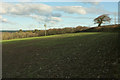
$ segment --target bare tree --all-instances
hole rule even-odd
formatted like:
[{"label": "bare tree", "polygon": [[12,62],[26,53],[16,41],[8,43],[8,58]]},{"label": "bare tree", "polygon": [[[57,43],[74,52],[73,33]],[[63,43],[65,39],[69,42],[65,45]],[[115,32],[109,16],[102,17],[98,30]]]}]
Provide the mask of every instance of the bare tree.
[{"label": "bare tree", "polygon": [[98,27],[101,26],[102,23],[110,22],[111,20],[111,18],[107,15],[109,14],[104,14],[94,19],[95,24],[98,24]]}]

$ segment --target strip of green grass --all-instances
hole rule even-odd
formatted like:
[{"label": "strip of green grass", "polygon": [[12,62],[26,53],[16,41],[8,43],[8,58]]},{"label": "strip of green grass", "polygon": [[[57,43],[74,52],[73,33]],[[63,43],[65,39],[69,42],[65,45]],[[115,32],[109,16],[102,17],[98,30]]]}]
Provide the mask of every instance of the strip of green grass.
[{"label": "strip of green grass", "polygon": [[44,36],[36,37],[22,38],[15,39],[5,40],[0,41],[1,42],[3,43],[15,41],[20,41],[31,40],[35,39],[33,40],[37,39],[41,39],[50,38],[54,38],[61,37],[62,38],[67,37],[80,36],[94,34],[99,34],[96,32],[91,32],[93,33],[87,32],[89,33],[76,33],[62,34],[56,35]]}]

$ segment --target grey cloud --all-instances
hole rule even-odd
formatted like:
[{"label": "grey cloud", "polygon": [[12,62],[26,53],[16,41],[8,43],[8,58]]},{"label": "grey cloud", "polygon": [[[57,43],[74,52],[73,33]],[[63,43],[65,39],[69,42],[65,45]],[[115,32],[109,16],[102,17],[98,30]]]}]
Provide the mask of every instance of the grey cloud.
[{"label": "grey cloud", "polygon": [[85,8],[86,12],[90,14],[111,14],[111,12],[105,10],[100,8],[92,7],[88,7],[90,8]]},{"label": "grey cloud", "polygon": [[50,16],[56,17],[60,17],[63,16],[59,13],[54,13]]},{"label": "grey cloud", "polygon": [[52,12],[52,7],[44,4],[38,4],[24,3],[15,4],[11,3],[0,3],[0,8],[1,6],[0,10],[1,8],[0,14],[9,14],[20,15],[24,15],[35,14],[44,15],[48,14]]},{"label": "grey cloud", "polygon": [[79,6],[58,6],[54,7],[54,10],[58,11],[62,11],[66,13],[73,14],[73,13],[80,14],[86,14],[86,12],[84,8],[85,7]]}]

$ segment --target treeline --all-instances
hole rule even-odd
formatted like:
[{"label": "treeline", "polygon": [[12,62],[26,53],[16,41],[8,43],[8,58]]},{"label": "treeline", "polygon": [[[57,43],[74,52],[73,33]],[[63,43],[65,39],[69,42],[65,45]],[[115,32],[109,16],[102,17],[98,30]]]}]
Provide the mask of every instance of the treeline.
[{"label": "treeline", "polygon": [[[38,30],[36,29],[32,31],[23,31],[22,29],[17,32],[3,32],[2,35],[2,40],[6,40],[13,39],[21,38],[34,37],[44,36],[45,34],[45,30]],[[88,27],[77,26],[76,28],[66,27],[68,28],[63,28],[55,29],[57,28],[46,30],[47,35],[51,35],[60,34],[70,33],[74,33],[82,31],[88,29]]]},{"label": "treeline", "polygon": [[[120,24],[116,24],[118,25],[111,25],[96,27],[87,27],[77,26],[76,28],[66,27],[68,28],[63,28],[55,29],[57,28],[46,30],[46,31],[47,34],[46,35],[51,35],[60,34],[70,33],[85,32],[120,32]],[[2,40],[6,40],[13,39],[21,38],[34,37],[45,36],[45,34],[45,30],[38,30],[36,29],[32,31],[23,31],[22,29],[17,32],[2,32]]]}]

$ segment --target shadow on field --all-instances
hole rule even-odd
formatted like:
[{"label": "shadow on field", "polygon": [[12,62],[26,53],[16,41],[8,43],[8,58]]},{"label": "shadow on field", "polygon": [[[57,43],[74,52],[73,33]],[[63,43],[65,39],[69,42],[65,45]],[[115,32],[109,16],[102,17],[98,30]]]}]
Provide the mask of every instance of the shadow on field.
[{"label": "shadow on field", "polygon": [[118,48],[118,41],[117,43],[118,37],[118,33],[77,33],[75,34],[67,34],[61,35],[54,37],[45,38],[20,41],[15,41],[17,42],[11,41],[12,42],[3,43],[3,78],[116,78],[120,76],[118,70],[119,67],[118,62],[119,57],[118,56],[119,49]]}]

